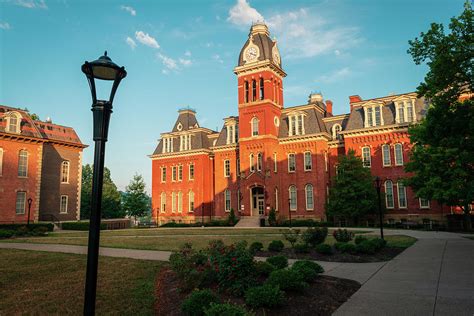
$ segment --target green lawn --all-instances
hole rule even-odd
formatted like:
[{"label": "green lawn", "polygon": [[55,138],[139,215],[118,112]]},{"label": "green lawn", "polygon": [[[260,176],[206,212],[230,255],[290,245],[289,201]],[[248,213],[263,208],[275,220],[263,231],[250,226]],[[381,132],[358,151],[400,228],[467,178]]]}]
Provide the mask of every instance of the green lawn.
[{"label": "green lawn", "polygon": [[[179,249],[183,244],[188,242],[193,244],[196,249],[201,249],[206,247],[211,239],[222,239],[224,243],[229,244],[244,240],[250,245],[253,241],[258,241],[263,243],[265,248],[273,240],[282,240],[288,248],[290,245],[284,239],[281,232],[285,229],[280,228],[270,229],[236,229],[228,228],[210,229],[206,228],[200,229],[134,229],[111,231],[103,231],[101,234],[101,246],[106,247],[151,250],[166,250],[170,251]],[[21,238],[5,240],[5,242],[20,242],[43,243],[61,244],[82,245],[87,245],[87,232],[62,233],[53,233],[46,237],[41,237]],[[408,247],[417,240],[408,236],[387,236],[386,238],[390,246]],[[335,241],[330,231],[325,243],[333,244]],[[363,231],[356,231],[357,234]]]},{"label": "green lawn", "polygon": [[[86,256],[80,255],[13,250],[0,250],[0,315],[15,315],[82,314]],[[116,258],[100,257],[97,296],[97,314],[128,315],[152,315],[154,302],[154,283],[157,272],[165,263],[158,262]]]}]

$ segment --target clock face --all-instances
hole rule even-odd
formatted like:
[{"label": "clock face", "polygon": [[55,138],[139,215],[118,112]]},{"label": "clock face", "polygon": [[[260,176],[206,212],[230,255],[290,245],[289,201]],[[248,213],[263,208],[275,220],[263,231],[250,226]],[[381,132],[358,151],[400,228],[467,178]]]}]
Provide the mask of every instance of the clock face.
[{"label": "clock face", "polygon": [[258,53],[256,48],[255,47],[252,47],[248,48],[246,52],[246,56],[247,60],[252,60],[256,58]]}]

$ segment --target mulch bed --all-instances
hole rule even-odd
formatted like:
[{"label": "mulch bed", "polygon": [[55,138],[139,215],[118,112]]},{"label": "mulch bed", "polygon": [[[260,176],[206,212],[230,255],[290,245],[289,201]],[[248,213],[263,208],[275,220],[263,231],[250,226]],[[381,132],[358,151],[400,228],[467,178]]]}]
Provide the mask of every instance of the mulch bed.
[{"label": "mulch bed", "polygon": [[261,257],[268,257],[278,255],[284,255],[292,259],[308,259],[320,261],[339,262],[364,263],[371,262],[389,261],[405,250],[405,248],[391,247],[384,247],[373,255],[369,254],[356,254],[342,253],[335,250],[334,254],[328,255],[319,253],[311,249],[309,253],[295,253],[293,249],[285,248],[280,252],[262,251],[258,251],[254,256]]},{"label": "mulch bed", "polygon": [[[289,292],[286,294],[287,300],[285,305],[272,309],[259,309],[253,311],[258,315],[316,315],[330,315],[341,305],[349,299],[361,286],[358,282],[351,280],[338,278],[327,276],[319,276],[314,282],[309,284],[309,287],[302,292],[295,293]],[[174,272],[169,269],[162,269],[156,280],[156,292],[155,315],[167,315],[178,316],[183,315],[181,311],[181,303],[189,293],[183,293],[178,290],[179,282]],[[222,301],[230,301],[236,304],[244,304],[243,298],[237,298],[223,295]]]}]

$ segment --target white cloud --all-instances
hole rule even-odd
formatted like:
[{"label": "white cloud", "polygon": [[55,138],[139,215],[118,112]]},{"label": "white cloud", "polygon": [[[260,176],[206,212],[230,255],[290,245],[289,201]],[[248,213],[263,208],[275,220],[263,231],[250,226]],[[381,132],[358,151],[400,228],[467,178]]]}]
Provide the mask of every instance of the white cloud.
[{"label": "white cloud", "polygon": [[229,11],[229,16],[226,20],[238,26],[250,26],[253,22],[264,21],[263,17],[256,9],[251,7],[247,0],[237,0],[237,2]]},{"label": "white cloud", "polygon": [[165,67],[170,70],[178,70],[178,65],[176,61],[176,60],[173,59],[160,53],[159,52],[156,56],[160,59]]},{"label": "white cloud", "polygon": [[127,46],[128,44],[133,51],[135,49],[137,45],[135,41],[130,37],[127,37],[126,40]]},{"label": "white cloud", "polygon": [[190,57],[192,55],[190,51],[188,50],[186,51],[185,51],[184,55],[188,57]]},{"label": "white cloud", "polygon": [[144,45],[154,48],[158,49],[160,46],[156,40],[156,39],[151,36],[147,33],[145,33],[142,31],[137,31],[135,34],[135,38],[141,43]]},{"label": "white cloud", "polygon": [[223,61],[221,57],[219,56],[221,55],[216,54],[211,57],[216,61],[220,63],[223,63]]},{"label": "white cloud", "polygon": [[15,0],[14,3],[16,5],[24,7],[30,9],[48,9],[48,8],[44,0],[37,0],[39,1],[33,0]]},{"label": "white cloud", "polygon": [[187,59],[179,58],[179,63],[184,66],[188,66],[192,65],[192,61],[189,59]]},{"label": "white cloud", "polygon": [[347,67],[346,67],[339,69],[329,74],[323,75],[316,78],[316,82],[320,82],[331,83],[344,79],[352,75],[352,71]]},{"label": "white cloud", "polygon": [[11,27],[9,23],[7,22],[0,22],[0,29],[8,30],[12,28]]},{"label": "white cloud", "polygon": [[123,5],[122,4],[121,9],[126,11],[130,13],[132,16],[136,16],[136,10],[132,7]]},{"label": "white cloud", "polygon": [[336,49],[334,52],[334,53],[336,56],[340,56],[341,54],[340,50]]}]

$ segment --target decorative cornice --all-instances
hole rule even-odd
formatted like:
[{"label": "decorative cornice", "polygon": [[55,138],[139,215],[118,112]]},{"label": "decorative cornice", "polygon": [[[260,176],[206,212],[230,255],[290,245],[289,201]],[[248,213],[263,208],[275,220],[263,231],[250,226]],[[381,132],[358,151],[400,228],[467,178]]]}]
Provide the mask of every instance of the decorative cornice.
[{"label": "decorative cornice", "polygon": [[88,147],[88,145],[75,143],[64,141],[57,140],[44,138],[39,138],[31,136],[27,136],[19,134],[13,134],[0,132],[0,139],[6,139],[16,141],[20,141],[30,143],[49,143],[61,145],[68,147],[74,147],[83,149],[84,148]]},{"label": "decorative cornice", "polygon": [[411,124],[407,123],[403,123],[405,124],[395,124],[366,128],[351,130],[341,131],[340,134],[343,134],[345,138],[346,137],[350,137],[364,135],[369,135],[383,133],[398,131],[402,132],[404,131],[408,131],[408,126]]},{"label": "decorative cornice", "polygon": [[279,138],[279,142],[282,144],[294,142],[309,141],[314,140],[331,140],[332,137],[328,133],[324,132],[320,133],[312,134],[290,136],[288,137],[283,138]]},{"label": "decorative cornice", "polygon": [[265,70],[265,68],[269,68],[275,72],[282,77],[286,77],[287,74],[277,65],[272,62],[273,61],[267,60],[257,62],[253,63],[235,67],[234,69],[234,73],[238,75],[248,74]]},{"label": "decorative cornice", "polygon": [[342,120],[348,118],[349,118],[350,114],[342,114],[340,115],[333,116],[329,117],[326,117],[322,118],[323,122],[329,122]]},{"label": "decorative cornice", "polygon": [[197,149],[199,150],[195,150],[180,152],[175,152],[162,154],[150,155],[147,156],[153,160],[160,160],[164,159],[180,157],[187,156],[192,156],[202,154],[212,154],[212,151],[208,149]]}]

